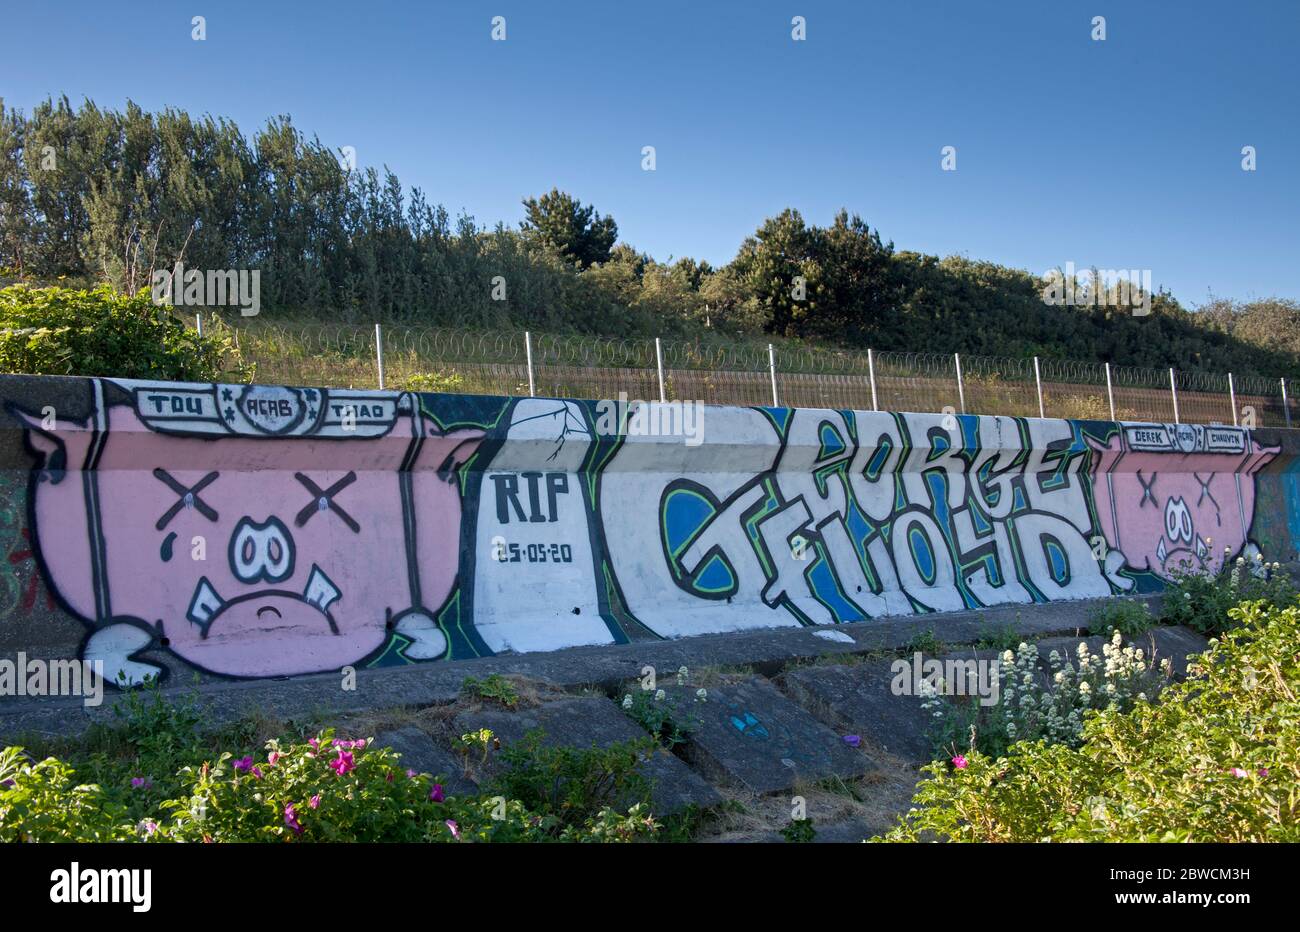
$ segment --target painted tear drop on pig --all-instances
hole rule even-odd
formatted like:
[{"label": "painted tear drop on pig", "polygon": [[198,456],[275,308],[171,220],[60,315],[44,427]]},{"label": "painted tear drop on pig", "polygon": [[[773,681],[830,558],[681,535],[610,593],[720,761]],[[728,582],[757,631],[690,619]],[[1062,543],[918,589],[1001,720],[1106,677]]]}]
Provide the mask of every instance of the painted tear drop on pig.
[{"label": "painted tear drop on pig", "polygon": [[83,420],[56,419],[54,424],[11,406],[25,423],[28,449],[36,457],[31,484],[33,537],[45,577],[59,601],[90,627],[82,657],[103,660],[105,678],[136,683],[159,668],[133,657],[145,649],[167,649],[200,670],[235,677],[268,677],[332,670],[365,661],[387,647],[393,632],[401,635],[405,658],[426,661],[445,655],[448,642],[436,619],[457,578],[461,514],[460,488],[456,473],[483,438],[478,430],[441,431],[409,393],[91,380],[91,415]]}]

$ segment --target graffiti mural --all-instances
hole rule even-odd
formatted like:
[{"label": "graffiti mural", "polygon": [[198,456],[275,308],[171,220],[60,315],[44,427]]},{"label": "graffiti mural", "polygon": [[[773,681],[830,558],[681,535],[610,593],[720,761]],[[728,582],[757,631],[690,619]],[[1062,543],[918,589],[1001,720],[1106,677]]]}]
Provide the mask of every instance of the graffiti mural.
[{"label": "graffiti mural", "polygon": [[[29,389],[9,390],[5,407],[25,438],[25,494],[13,483],[6,506],[21,514],[50,599],[86,631],[77,651],[130,682],[182,668],[228,677],[268,677],[769,627],[868,621],[878,617],[1154,591],[1185,565],[1215,568],[1226,558],[1256,554],[1257,479],[1290,466],[1280,446],[1233,427],[802,409],[708,407],[694,437],[614,431],[591,401],[101,380],[63,380],[76,409],[52,414]],[[622,417],[657,422],[656,404],[632,403]]]},{"label": "graffiti mural", "polygon": [[394,636],[403,637],[406,658],[425,661],[445,655],[448,641],[433,616],[450,595],[457,576],[460,499],[454,473],[480,442],[480,430],[443,431],[421,414],[412,395],[279,388],[125,383],[95,382],[91,416],[46,424],[34,413],[13,409],[27,423],[27,444],[37,460],[30,486],[31,523],[45,574],[62,605],[90,627],[82,655],[103,660],[108,678],[122,674],[132,682],[159,670],[133,657],[147,648],[164,648],[202,671],[235,676],[273,676],[335,669],[379,654]]},{"label": "graffiti mural", "polygon": [[1277,447],[1265,448],[1239,428],[1184,425],[1125,425],[1104,444],[1092,441],[1098,456],[1093,482],[1099,521],[1110,547],[1123,554],[1128,566],[1167,578],[1178,570],[1204,567],[1217,572],[1227,556],[1252,555],[1259,550],[1249,541],[1255,508],[1255,474],[1280,451]]}]

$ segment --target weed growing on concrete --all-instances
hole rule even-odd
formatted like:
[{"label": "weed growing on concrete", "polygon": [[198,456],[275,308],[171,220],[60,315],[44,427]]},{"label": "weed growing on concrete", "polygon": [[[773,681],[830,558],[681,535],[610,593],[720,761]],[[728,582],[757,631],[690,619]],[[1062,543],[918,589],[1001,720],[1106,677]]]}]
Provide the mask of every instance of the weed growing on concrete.
[{"label": "weed growing on concrete", "polygon": [[902,651],[903,655],[909,655],[917,652],[928,655],[936,655],[945,652],[945,645],[937,636],[933,628],[917,634],[905,645]]},{"label": "weed growing on concrete", "polygon": [[791,819],[788,825],[781,829],[780,833],[788,843],[809,843],[813,841],[817,833],[815,829],[811,818],[806,817],[801,819]]},{"label": "weed growing on concrete", "polygon": [[519,705],[520,699],[518,690],[514,684],[500,674],[492,674],[484,678],[466,677],[462,683],[462,693],[487,701],[494,702],[508,709],[514,709]]},{"label": "weed growing on concrete", "polygon": [[453,747],[461,756],[464,762],[464,774],[469,775],[471,768],[470,756],[477,754],[479,758],[477,764],[480,768],[486,765],[493,750],[500,750],[501,745],[500,741],[490,729],[482,728],[477,731],[464,734],[453,740]]},{"label": "weed growing on concrete", "polygon": [[1110,635],[1117,630],[1121,635],[1132,637],[1146,632],[1155,625],[1155,620],[1144,602],[1129,598],[1121,598],[1107,601],[1091,615],[1089,622],[1089,631]]},{"label": "weed growing on concrete", "polygon": [[649,737],[615,744],[605,748],[595,747],[584,749],[549,746],[543,743],[544,733],[535,729],[501,752],[505,771],[491,782],[487,791],[520,801],[528,809],[556,819],[566,827],[578,826],[606,809],[630,810],[638,805],[642,812],[649,807],[651,784],[640,771],[641,764],[658,751],[655,742]]},{"label": "weed growing on concrete", "polygon": [[997,624],[985,625],[981,622],[981,633],[974,646],[977,648],[1001,651],[1016,648],[1023,638],[1018,632],[1015,624],[1008,622],[1004,622]]},{"label": "weed growing on concrete", "polygon": [[[707,702],[707,690],[699,688],[688,702],[676,693],[671,695],[662,689],[652,690],[640,688],[638,684],[623,696],[620,705],[626,715],[639,725],[665,747],[671,749],[686,742],[694,731],[698,730],[700,723],[698,718],[690,708],[694,703]],[[684,683],[686,677],[679,677],[679,683]]]}]

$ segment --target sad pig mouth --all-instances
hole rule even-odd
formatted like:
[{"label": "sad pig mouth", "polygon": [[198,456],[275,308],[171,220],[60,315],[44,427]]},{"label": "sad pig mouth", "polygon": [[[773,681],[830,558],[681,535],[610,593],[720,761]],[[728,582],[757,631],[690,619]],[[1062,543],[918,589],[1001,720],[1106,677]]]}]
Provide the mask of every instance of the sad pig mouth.
[{"label": "sad pig mouth", "polygon": [[339,588],[318,565],[313,565],[303,591],[263,590],[246,593],[227,599],[221,596],[205,576],[196,585],[186,616],[189,621],[200,628],[202,638],[206,640],[213,624],[222,621],[222,627],[257,629],[268,623],[276,627],[288,625],[317,624],[323,619],[333,634],[339,634],[337,625],[329,609],[341,596]]}]

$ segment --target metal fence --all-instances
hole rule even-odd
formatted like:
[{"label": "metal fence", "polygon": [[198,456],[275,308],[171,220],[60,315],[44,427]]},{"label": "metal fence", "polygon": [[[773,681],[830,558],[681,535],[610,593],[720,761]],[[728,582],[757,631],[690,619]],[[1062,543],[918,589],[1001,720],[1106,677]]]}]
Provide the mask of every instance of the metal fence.
[{"label": "metal fence", "polygon": [[1299,415],[1286,379],[1113,366],[1094,362],[890,352],[856,352],[801,346],[620,339],[528,333],[487,333],[380,326],[314,325],[290,326],[253,321],[236,324],[234,334],[244,360],[253,364],[253,378],[264,383],[560,397],[695,400],[712,403],[1059,417],[1290,427]]}]

